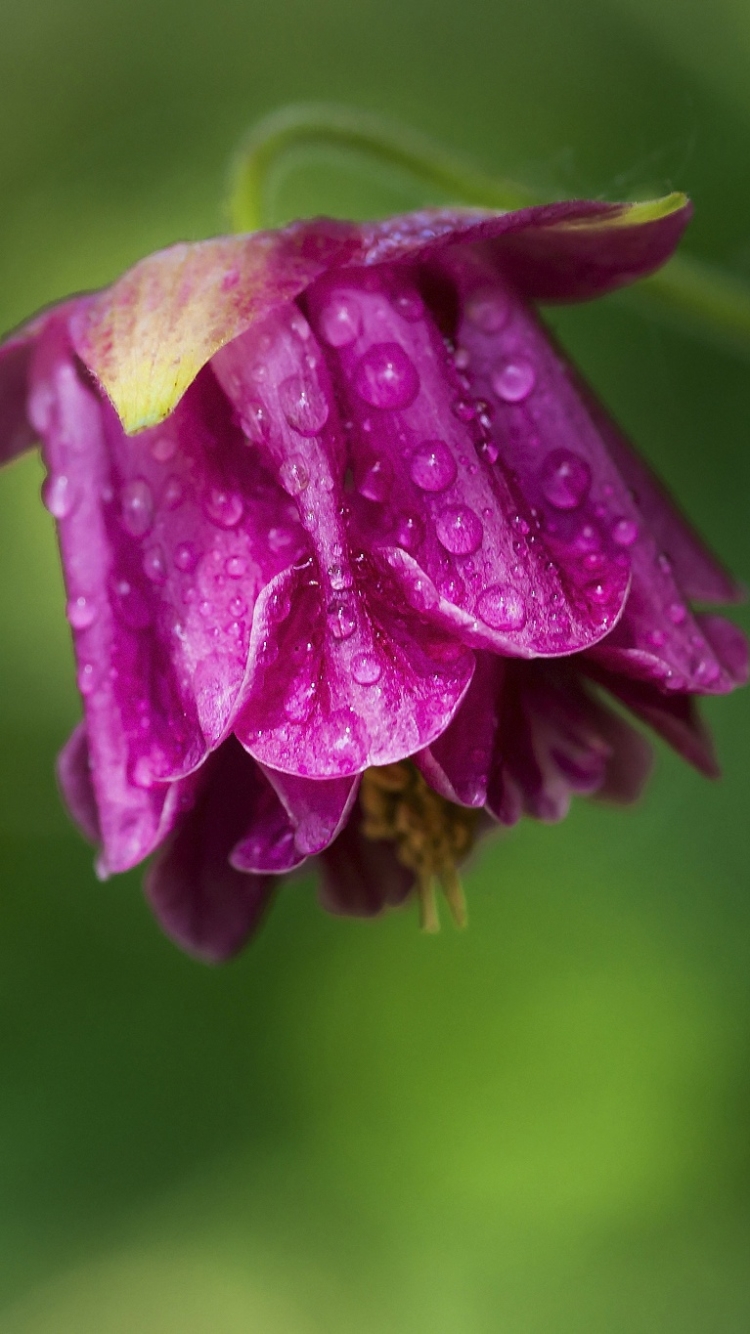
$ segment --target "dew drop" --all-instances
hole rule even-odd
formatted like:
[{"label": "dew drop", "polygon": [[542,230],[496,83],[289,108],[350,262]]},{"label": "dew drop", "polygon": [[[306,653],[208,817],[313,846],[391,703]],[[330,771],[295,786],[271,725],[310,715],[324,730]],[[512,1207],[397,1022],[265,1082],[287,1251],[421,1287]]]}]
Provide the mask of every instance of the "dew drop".
[{"label": "dew drop", "polygon": [[687,609],[683,603],[675,602],[668,607],[668,615],[673,624],[677,626],[681,625],[687,620]]},{"label": "dew drop", "polygon": [[295,374],[282,381],[278,388],[280,406],[289,425],[300,434],[306,437],[313,437],[324,427],[329,415],[329,405],[325,392],[317,380],[311,375]]},{"label": "dew drop", "polygon": [[662,647],[666,640],[666,635],[662,630],[659,629],[649,632],[648,637],[649,641],[656,647]]},{"label": "dew drop", "polygon": [[42,500],[49,513],[57,520],[63,520],[71,514],[77,498],[74,488],[69,478],[63,474],[55,474],[47,477],[42,486]]},{"label": "dew drop", "polygon": [[510,585],[494,585],[484,590],[479,597],[477,603],[477,611],[482,620],[493,629],[502,630],[519,630],[525,625],[527,617],[525,601],[520,591]]},{"label": "dew drop", "polygon": [[292,694],[288,696],[284,702],[284,712],[289,720],[293,722],[304,722],[308,717],[313,705],[317,687],[314,681],[306,681],[297,685]]},{"label": "dew drop", "polygon": [[476,410],[475,406],[470,400],[461,398],[452,403],[452,411],[458,420],[464,423],[468,423],[474,420],[476,416]]},{"label": "dew drop", "polygon": [[283,462],[279,470],[279,477],[287,493],[293,496],[301,494],[307,487],[310,479],[307,466],[303,458],[299,455],[293,455]]},{"label": "dew drop", "polygon": [[544,460],[541,472],[541,485],[544,496],[555,508],[562,510],[571,510],[579,507],[587,496],[591,483],[591,471],[586,461],[572,451],[564,449],[557,449],[550,452]]},{"label": "dew drop", "polygon": [[77,686],[82,696],[87,697],[95,690],[96,680],[94,665],[90,663],[82,663],[77,674]]},{"label": "dew drop", "polygon": [[497,463],[499,456],[499,451],[496,445],[491,441],[488,440],[481,443],[479,450],[480,457],[489,465],[493,465]]},{"label": "dew drop", "polygon": [[244,615],[247,610],[247,606],[241,597],[237,596],[230,600],[228,607],[229,612],[233,617],[238,618]]},{"label": "dew drop", "polygon": [[605,581],[600,579],[591,581],[586,584],[584,590],[589,600],[595,604],[601,606],[605,604],[609,601],[611,595],[611,591],[608,585]]},{"label": "dew drop", "polygon": [[447,551],[455,555],[471,555],[481,546],[483,534],[483,528],[480,520],[474,511],[465,506],[448,506],[442,510],[437,519],[436,530],[439,541]]},{"label": "dew drop", "polygon": [[420,445],[411,457],[410,470],[412,479],[419,488],[427,492],[436,493],[443,491],[453,484],[457,475],[457,465],[448,447],[441,440],[431,440]]},{"label": "dew drop", "polygon": [[205,498],[204,505],[205,512],[210,521],[221,528],[228,529],[235,527],[241,520],[244,510],[244,506],[241,496],[236,492],[226,490],[220,487],[212,487]]},{"label": "dew drop", "polygon": [[464,605],[466,600],[466,588],[462,580],[456,575],[449,575],[442,578],[438,581],[438,589],[442,597],[452,604],[460,607]]},{"label": "dew drop", "polygon": [[166,481],[163,494],[163,501],[168,510],[175,510],[180,506],[184,498],[184,491],[183,486],[179,478],[173,475],[169,477]]},{"label": "dew drop", "polygon": [[396,538],[398,545],[408,552],[417,548],[424,538],[424,530],[421,522],[417,516],[403,513],[397,516],[396,523]]},{"label": "dew drop", "polygon": [[382,668],[378,659],[372,653],[361,653],[354,657],[351,664],[351,673],[354,680],[360,685],[369,686],[376,684],[380,680],[382,673]]},{"label": "dew drop", "polygon": [[489,334],[499,332],[507,323],[510,312],[510,303],[503,294],[492,288],[479,288],[468,297],[465,307],[466,316],[481,332]]},{"label": "dew drop", "polygon": [[354,381],[356,391],[363,400],[375,408],[392,410],[407,408],[416,398],[420,387],[418,374],[410,358],[398,343],[389,342],[375,344],[362,356],[355,370]]},{"label": "dew drop", "polygon": [[346,568],[339,565],[331,565],[328,570],[328,575],[331,587],[335,592],[339,592],[347,590],[351,588],[353,583],[353,579],[350,571]]},{"label": "dew drop", "polygon": [[198,558],[198,554],[194,545],[189,542],[178,544],[174,551],[173,557],[176,568],[184,573],[190,573],[195,567]]},{"label": "dew drop", "polygon": [[413,323],[421,319],[424,313],[424,303],[417,292],[405,292],[395,297],[393,305],[398,315],[409,322]]},{"label": "dew drop", "polygon": [[150,454],[155,461],[161,463],[165,463],[171,460],[175,455],[177,451],[177,441],[172,435],[166,434],[156,435],[150,446]]},{"label": "dew drop", "polygon": [[115,610],[120,620],[129,628],[135,630],[142,630],[149,626],[152,619],[152,615],[150,606],[140,589],[132,585],[128,579],[114,579],[111,585]]},{"label": "dew drop", "polygon": [[225,570],[227,575],[233,579],[240,579],[246,572],[247,564],[244,558],[239,556],[230,556],[225,563]]},{"label": "dew drop", "polygon": [[533,366],[530,362],[523,360],[509,362],[492,373],[491,380],[493,388],[497,394],[503,401],[513,404],[522,402],[528,398],[534,387],[536,380],[536,374]]},{"label": "dew drop", "polygon": [[323,341],[333,348],[346,347],[356,340],[361,330],[361,311],[356,299],[348,293],[335,293],[328,301],[318,317],[318,330]]},{"label": "dew drop", "polygon": [[392,483],[392,470],[388,460],[373,460],[357,480],[357,490],[363,497],[374,502],[383,503],[389,496]]},{"label": "dew drop", "polygon": [[142,478],[137,478],[124,485],[121,494],[121,518],[123,527],[133,537],[139,539],[147,534],[153,524],[153,496],[148,483]]},{"label": "dew drop", "polygon": [[631,547],[636,541],[639,534],[639,528],[635,521],[623,518],[616,521],[612,528],[612,537],[614,542],[621,547]]},{"label": "dew drop", "polygon": [[79,596],[68,601],[66,608],[66,617],[73,628],[79,630],[85,630],[93,624],[97,615],[97,609],[92,599],[84,596]]},{"label": "dew drop", "polygon": [[357,619],[351,607],[344,600],[335,600],[330,603],[327,613],[329,629],[334,639],[341,641],[349,638],[355,632],[357,625]]},{"label": "dew drop", "polygon": [[271,423],[269,414],[266,408],[261,402],[253,400],[243,405],[241,419],[241,427],[246,438],[255,445],[263,445],[267,443],[271,434]]},{"label": "dew drop", "polygon": [[162,547],[155,545],[146,550],[143,559],[143,570],[147,578],[152,582],[158,584],[165,582],[167,575],[166,563]]},{"label": "dew drop", "polygon": [[286,619],[289,615],[291,610],[291,601],[288,593],[276,591],[268,597],[267,608],[267,613],[269,620],[279,623]]}]

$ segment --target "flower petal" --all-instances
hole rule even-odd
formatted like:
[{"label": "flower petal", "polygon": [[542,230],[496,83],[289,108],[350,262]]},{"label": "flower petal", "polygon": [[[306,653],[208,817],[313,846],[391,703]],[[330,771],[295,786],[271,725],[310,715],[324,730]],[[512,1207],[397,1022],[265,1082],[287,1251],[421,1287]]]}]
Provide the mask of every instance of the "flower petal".
[{"label": "flower petal", "polygon": [[275,231],[177,245],[143,259],[108,289],[99,293],[72,326],[75,348],[110,397],[128,434],[155,425],[166,418],[215,351],[282,303],[295,296],[330,264],[344,262],[357,245],[358,231],[354,225],[321,218]]},{"label": "flower petal", "polygon": [[301,865],[308,856],[323,851],[339,833],[344,824],[356,797],[357,783],[351,779],[311,781],[284,774],[258,765],[257,798],[253,808],[252,817],[241,839],[232,850],[230,860],[237,870],[276,875],[290,871]]},{"label": "flower petal", "polygon": [[323,341],[349,421],[349,460],[357,493],[351,500],[354,527],[364,548],[380,548],[401,581],[406,599],[428,619],[461,637],[466,643],[517,656],[555,656],[577,651],[594,643],[611,629],[623,607],[629,579],[628,562],[613,547],[606,557],[606,579],[594,578],[578,558],[558,542],[553,549],[509,476],[484,455],[477,407],[469,398],[435,324],[419,294],[400,271],[393,269],[371,274],[330,276],[313,287],[307,298],[314,327]]},{"label": "flower petal", "polygon": [[690,695],[678,692],[666,694],[648,682],[629,679],[618,673],[609,672],[587,659],[581,659],[581,665],[597,683],[603,686],[641,720],[647,724],[687,761],[706,777],[717,778],[720,772],[711,735],[698,712],[695,699]]},{"label": "flower petal", "polygon": [[97,844],[101,836],[98,811],[91,770],[89,749],[85,721],[77,725],[58,756],[56,770],[58,782],[64,799],[72,818],[86,838],[92,843]]},{"label": "flower petal", "polygon": [[720,693],[733,689],[735,682],[686,604],[673,569],[608,452],[606,441],[562,358],[532,311],[471,254],[454,258],[447,267],[460,288],[461,308],[457,337],[474,393],[489,404],[493,416],[487,432],[500,460],[514,473],[526,501],[539,514],[545,546],[567,571],[587,569],[591,595],[605,597],[612,570],[633,571],[626,609],[613,631],[590,652],[607,668],[657,682],[665,688]]},{"label": "flower petal", "polygon": [[308,778],[331,779],[359,773],[370,764],[386,764],[415,752],[441,732],[457,706],[473,671],[473,657],[437,627],[423,624],[417,611],[403,603],[395,578],[385,562],[367,555],[349,526],[344,486],[346,466],[345,444],[325,363],[308,325],[298,310],[292,306],[232,342],[211,363],[259,455],[285,486],[306,532],[310,555],[271,583],[255,605],[243,713],[234,731],[258,761],[274,769]]},{"label": "flower petal", "polygon": [[320,872],[319,901],[329,912],[338,915],[365,917],[377,915],[389,906],[396,906],[406,899],[414,883],[414,875],[398,862],[392,843],[367,839],[361,832],[360,809],[356,809],[336,840],[319,858]]},{"label": "flower petal", "polygon": [[638,203],[606,203],[599,201],[566,201],[497,214],[476,210],[429,209],[362,226],[363,261],[370,265],[409,259],[429,259],[451,245],[467,242],[490,242],[489,250],[498,266],[511,277],[514,285],[525,297],[542,301],[570,301],[590,299],[642,278],[665,262],[674,251],[693,211],[690,203],[684,194],[674,193],[660,199]]},{"label": "flower petal", "polygon": [[257,768],[231,737],[209,760],[201,774],[195,805],[184,816],[148,871],[144,885],[146,896],[163,929],[179,946],[206,962],[221,962],[237,952],[256,928],[269,902],[275,883],[273,878],[243,874],[230,865],[229,853],[253,816],[257,794]]}]

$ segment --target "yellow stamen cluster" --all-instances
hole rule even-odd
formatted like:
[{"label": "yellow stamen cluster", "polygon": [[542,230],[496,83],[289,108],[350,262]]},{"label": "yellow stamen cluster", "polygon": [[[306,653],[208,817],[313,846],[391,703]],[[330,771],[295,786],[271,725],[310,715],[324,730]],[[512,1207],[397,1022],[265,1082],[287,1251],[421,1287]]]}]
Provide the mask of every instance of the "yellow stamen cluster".
[{"label": "yellow stamen cluster", "polygon": [[440,928],[434,892],[436,881],[441,885],[454,920],[459,927],[466,924],[466,908],[457,866],[473,845],[478,811],[455,805],[432,790],[410,760],[392,764],[367,769],[362,778],[360,797],[363,819],[362,831],[368,839],[392,841],[398,861],[416,875],[422,929],[433,932]]}]

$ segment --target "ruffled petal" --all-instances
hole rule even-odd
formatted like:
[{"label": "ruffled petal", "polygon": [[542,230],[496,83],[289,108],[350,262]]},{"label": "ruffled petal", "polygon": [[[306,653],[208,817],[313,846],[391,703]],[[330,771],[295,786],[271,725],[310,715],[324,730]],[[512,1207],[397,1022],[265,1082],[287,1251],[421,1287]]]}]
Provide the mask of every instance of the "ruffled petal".
[{"label": "ruffled petal", "polygon": [[418,611],[406,604],[386,560],[367,550],[349,524],[345,442],[326,365],[306,320],[291,306],[225,347],[211,363],[252,445],[286,489],[306,534],[309,554],[271,583],[255,605],[242,716],[235,723],[235,732],[256,760],[273,769],[307,778],[334,779],[358,773],[371,764],[386,764],[413,753],[443,731],[458,704],[474,670],[472,655],[436,625],[424,625]]},{"label": "ruffled petal", "polygon": [[591,653],[608,669],[654,682],[666,689],[722,693],[735,687],[734,677],[691,612],[668,559],[607,450],[607,443],[554,344],[529,308],[471,254],[454,258],[448,267],[460,290],[461,306],[457,336],[472,394],[486,403],[487,444],[514,475],[526,501],[537,513],[545,546],[568,569],[587,569],[591,594],[605,598],[613,568],[632,573],[626,609],[615,628]]},{"label": "ruffled petal", "polygon": [[629,580],[628,560],[611,544],[602,557],[602,569],[595,578],[578,554],[540,532],[535,513],[519,494],[513,477],[487,457],[476,412],[428,309],[406,275],[394,269],[322,280],[307,294],[310,317],[332,368],[339,402],[347,415],[349,455],[355,490],[351,500],[353,526],[364,549],[381,551],[402,583],[404,599],[421,612],[424,620],[439,624],[469,644],[516,656],[558,656],[581,650],[608,634],[622,610]]},{"label": "ruffled petal", "polygon": [[257,794],[251,820],[241,839],[231,851],[230,861],[238,870],[277,875],[298,868],[309,856],[323,851],[335,838],[345,823],[356,797],[357,783],[352,779],[321,780],[317,781],[302,779],[257,766]]},{"label": "ruffled petal", "polygon": [[270,877],[243,874],[229,863],[230,851],[254,815],[257,792],[257,768],[232,738],[208,761],[202,773],[195,801],[151,866],[144,881],[145,894],[162,928],[180,947],[206,962],[220,962],[235,954],[258,925],[269,902],[276,882]]},{"label": "ruffled petal", "polygon": [[375,916],[390,906],[396,906],[405,900],[414,884],[414,875],[398,862],[392,844],[388,842],[366,839],[361,832],[361,817],[358,806],[337,839],[319,858],[320,873],[319,902],[332,914],[361,917]]},{"label": "ruffled petal", "polygon": [[362,262],[373,264],[432,258],[449,246],[467,242],[486,242],[496,262],[511,279],[516,289],[529,299],[544,301],[572,301],[590,299],[642,278],[665,262],[674,251],[691,216],[693,207],[683,194],[674,193],[658,200],[627,204],[596,201],[566,201],[497,214],[478,210],[432,209],[363,225],[361,246]]},{"label": "ruffled petal", "polygon": [[321,218],[275,231],[177,245],[143,259],[112,286],[97,295],[71,326],[76,350],[112,400],[125,429],[130,433],[155,425],[166,418],[214,352],[279,305],[296,296],[314,278],[332,264],[345,262],[358,245],[358,229],[352,224]]},{"label": "ruffled petal", "polygon": [[101,835],[98,811],[91,770],[89,748],[85,722],[81,722],[76,727],[58,756],[56,771],[58,783],[71,816],[82,833],[91,843],[96,844],[100,841]]},{"label": "ruffled petal", "polygon": [[487,795],[487,808],[501,823],[512,824],[524,813],[548,822],[560,821],[567,814],[573,795],[600,795],[623,801],[633,800],[640,792],[651,762],[649,748],[630,728],[595,699],[571,665],[538,663],[532,665],[508,664],[503,683],[498,725]]}]

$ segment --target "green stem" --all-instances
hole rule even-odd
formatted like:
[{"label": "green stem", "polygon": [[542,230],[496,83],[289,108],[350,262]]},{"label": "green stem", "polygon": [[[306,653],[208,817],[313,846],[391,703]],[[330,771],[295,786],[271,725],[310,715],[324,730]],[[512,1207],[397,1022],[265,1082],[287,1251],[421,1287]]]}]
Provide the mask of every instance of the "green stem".
[{"label": "green stem", "polygon": [[[441,148],[426,137],[370,114],[327,104],[309,104],[287,107],[266,117],[253,128],[235,158],[230,199],[232,225],[236,231],[252,231],[268,225],[269,187],[286,157],[302,147],[337,147],[370,157],[392,169],[401,170],[460,204],[505,211],[548,201],[542,193],[512,181],[494,178]],[[750,283],[683,253],[670,261],[659,272],[637,284],[631,295],[641,308],[750,360]]]}]

